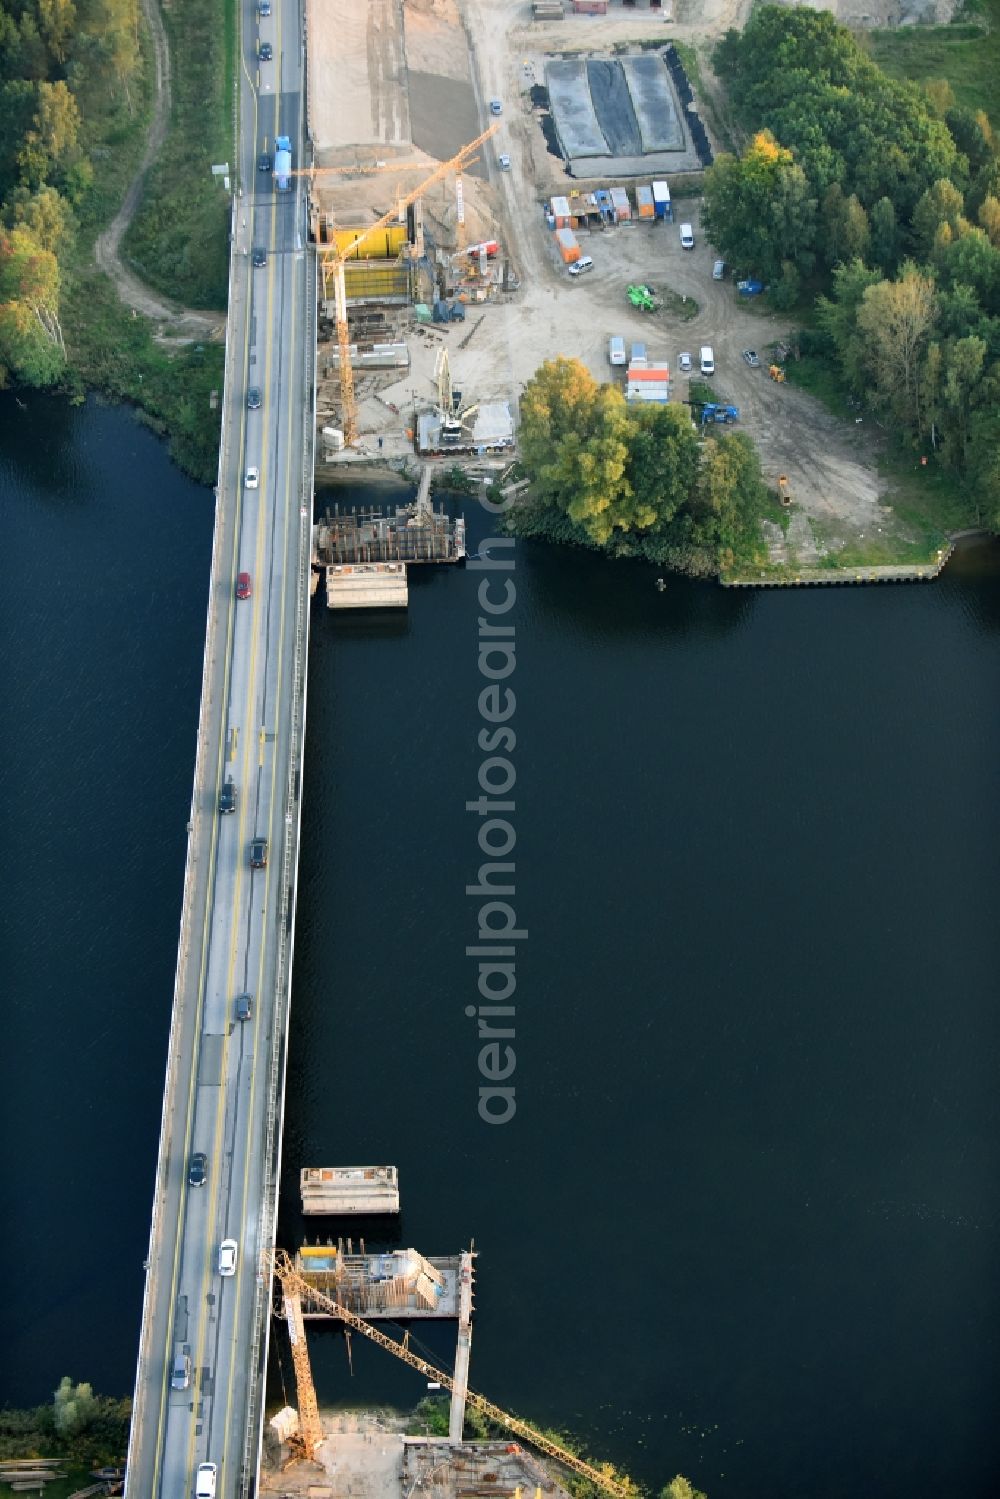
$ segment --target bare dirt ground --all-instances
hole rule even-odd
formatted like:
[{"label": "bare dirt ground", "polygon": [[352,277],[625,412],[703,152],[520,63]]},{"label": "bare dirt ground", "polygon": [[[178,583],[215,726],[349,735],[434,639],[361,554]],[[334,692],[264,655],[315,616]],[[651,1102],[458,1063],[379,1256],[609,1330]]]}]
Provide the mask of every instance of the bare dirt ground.
[{"label": "bare dirt ground", "polygon": [[[559,22],[534,25],[528,5],[492,0],[397,0],[403,54],[417,90],[433,89],[436,72],[442,82],[436,93],[442,156],[469,138],[465,112],[473,99],[483,120],[485,100],[502,99],[501,133],[482,149],[483,182],[464,177],[470,238],[499,238],[522,283],[514,295],[467,309],[467,322],[409,332],[411,367],[403,376],[366,377],[359,382],[362,451],[398,457],[408,451],[413,408],[433,400],[436,350],[448,346],[453,381],[468,401],[508,400],[515,409],[525,383],[544,360],[561,355],[577,357],[602,381],[614,377],[606,356],[609,335],[645,342],[650,360],[663,358],[672,370],[672,400],[688,398],[688,380],[678,372],[678,355],[711,344],[716,358],[715,391],[741,409],[741,427],[755,439],[767,479],[787,476],[795,504],[787,534],[773,526],[769,538],[772,561],[808,563],[879,533],[910,539],[885,499],[877,470],[877,432],[846,415],[841,422],[807,394],[767,378],[768,348],[791,333],[791,324],[739,299],[730,279],[712,280],[713,249],[701,235],[697,198],[676,201],[674,225],[641,223],[579,235],[582,250],[596,261],[594,273],[570,279],[543,220],[542,204],[555,192],[608,184],[568,179],[563,162],[548,152],[531,103],[530,88],[543,77],[545,56],[578,48],[608,52],[618,43],[649,38],[686,40],[699,48],[706,88],[713,86],[706,53],[715,35],[746,20],[751,0],[678,0],[671,22],[656,12],[611,13],[605,18],[566,17]],[[425,218],[437,245],[454,243],[453,181],[447,178],[424,202]],[[627,286],[640,280],[666,296],[663,310],[645,315],[628,304]],[[392,201],[391,172],[367,192],[373,208]],[[695,250],[681,250],[676,222],[681,218],[695,225]],[[750,369],[741,357],[743,348],[757,349],[763,368]],[[385,102],[373,101],[370,116],[386,119]],[[497,170],[500,151],[511,155],[511,171]],[[358,187],[341,190],[357,201]],[[333,0],[331,13],[351,0]]]},{"label": "bare dirt ground", "polygon": [[147,172],[164,144],[169,123],[171,104],[171,79],[169,46],[156,0],[141,0],[154,51],[155,73],[153,117],[143,157],[116,216],[95,243],[95,262],[112,280],[124,305],[170,327],[174,342],[184,338],[220,336],[225,325],[225,317],[182,308],[159,297],[123,265],[120,256],[120,245],[140,202]]}]

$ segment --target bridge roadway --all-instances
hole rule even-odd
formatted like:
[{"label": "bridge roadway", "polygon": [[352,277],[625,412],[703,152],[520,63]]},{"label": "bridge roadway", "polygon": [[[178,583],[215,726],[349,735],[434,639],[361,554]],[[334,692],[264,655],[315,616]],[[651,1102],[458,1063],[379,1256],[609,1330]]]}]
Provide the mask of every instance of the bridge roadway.
[{"label": "bridge roadway", "polygon": [[[197,1465],[215,1462],[219,1496],[253,1493],[259,1452],[268,1291],[259,1272],[261,1247],[273,1244],[298,843],[311,510],[315,272],[307,241],[302,178],[286,193],[276,193],[271,175],[257,172],[257,157],[279,133],[291,136],[294,165],[302,163],[302,0],[272,0],[273,14],[259,20],[250,0],[242,0],[239,159],[234,165],[233,232],[223,420],[201,709],[173,1013],[127,1475],[126,1499],[178,1499],[194,1493]],[[219,1276],[218,1245],[229,1237],[239,1244],[236,1276]],[[193,1367],[187,1389],[171,1388],[174,1354],[187,1350]],[[220,787],[230,775],[238,788],[235,815],[218,814]],[[251,870],[248,844],[258,834],[269,840],[267,868]],[[207,1156],[205,1185],[189,1182],[191,1155]],[[254,996],[251,1019],[237,1021],[233,1001],[244,992]],[[273,44],[274,62],[257,64],[257,36]],[[251,597],[236,599],[236,579],[241,571],[251,574]],[[243,486],[247,467],[259,469],[259,489]],[[252,248],[267,248],[266,266],[253,268]],[[260,389],[260,408],[248,410],[248,390]]]}]

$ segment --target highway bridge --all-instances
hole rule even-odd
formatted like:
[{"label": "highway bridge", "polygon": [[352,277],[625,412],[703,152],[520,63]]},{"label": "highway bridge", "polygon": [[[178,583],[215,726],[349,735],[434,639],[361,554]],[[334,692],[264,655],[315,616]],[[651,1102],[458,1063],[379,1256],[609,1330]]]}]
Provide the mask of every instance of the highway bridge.
[{"label": "highway bridge", "polygon": [[[173,1011],[126,1485],[128,1499],[193,1496],[198,1465],[213,1462],[220,1497],[253,1492],[260,1447],[270,1291],[259,1273],[261,1247],[273,1245],[286,1054],[304,726],[314,414],[315,262],[307,243],[303,178],[281,193],[256,161],[279,134],[290,136],[296,166],[303,156],[303,17],[300,0],[273,0],[269,17],[242,0],[238,159],[232,164],[233,216],[223,420],[201,706]],[[219,1245],[229,1238],[238,1244],[235,1275],[219,1275]],[[236,787],[235,812],[220,816],[220,792],[230,778]],[[267,840],[266,867],[250,867],[250,841]],[[271,43],[273,61],[257,62],[257,39]],[[235,1001],[252,995],[249,1019],[239,1019]],[[251,467],[259,471],[258,488],[243,482]]]}]

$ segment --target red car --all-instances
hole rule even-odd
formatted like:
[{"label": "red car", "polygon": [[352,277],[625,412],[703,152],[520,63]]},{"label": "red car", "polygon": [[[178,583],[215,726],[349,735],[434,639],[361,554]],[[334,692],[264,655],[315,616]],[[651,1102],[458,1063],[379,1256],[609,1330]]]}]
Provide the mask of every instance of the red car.
[{"label": "red car", "polygon": [[236,598],[242,600],[251,598],[251,578],[249,572],[241,572],[238,576],[236,586]]}]

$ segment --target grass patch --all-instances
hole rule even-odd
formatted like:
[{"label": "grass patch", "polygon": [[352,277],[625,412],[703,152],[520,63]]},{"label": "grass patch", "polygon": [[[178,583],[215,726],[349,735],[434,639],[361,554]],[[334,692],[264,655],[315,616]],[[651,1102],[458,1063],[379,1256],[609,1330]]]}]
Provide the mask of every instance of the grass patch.
[{"label": "grass patch", "polygon": [[188,307],[221,310],[227,305],[230,208],[221,180],[211,176],[210,165],[231,160],[233,151],[233,88],[238,55],[238,19],[234,0],[177,0],[163,15],[172,59],[173,107],[167,139],[157,162],[152,166],[141,205],[122,247],[136,274],[157,290]]},{"label": "grass patch", "polygon": [[[855,419],[843,388],[834,370],[826,363],[815,356],[804,354],[798,359],[789,359],[784,366],[787,383],[805,391],[817,399],[834,415],[846,421]],[[767,372],[765,368],[762,372],[767,379]]]},{"label": "grass patch", "polygon": [[932,554],[952,532],[979,526],[981,522],[974,493],[965,479],[942,469],[931,460],[925,468],[920,465],[920,453],[894,444],[880,461],[880,471],[890,484],[887,498],[900,518],[920,536],[922,542]]},{"label": "grass patch", "polygon": [[691,297],[686,297],[672,288],[657,286],[654,293],[659,306],[657,310],[669,313],[672,318],[684,322],[689,321],[696,317],[700,309],[700,305]]},{"label": "grass patch", "polygon": [[974,13],[981,15],[985,24],[973,24],[966,19],[947,26],[914,26],[869,33],[869,46],[872,59],[893,78],[918,82],[945,77],[951,85],[958,103],[974,110],[982,109],[995,116],[997,109],[997,80],[1000,76],[1000,0],[978,0]]},{"label": "grass patch", "polygon": [[170,346],[155,339],[149,322],[123,306],[110,279],[95,267],[94,246],[97,235],[115,214],[141,159],[152,107],[152,48],[143,36],[143,71],[130,84],[130,100],[102,110],[90,102],[84,117],[84,145],[95,167],[94,185],[80,209],[77,242],[62,261],[61,317],[67,346],[68,362],[65,383],[72,398],[81,399],[88,386],[140,407],[153,430],[170,434],[172,455],[182,468],[203,483],[215,482],[221,414],[210,409],[210,392],[223,389],[224,347],[220,344]]},{"label": "grass patch", "polygon": [[[96,388],[113,398],[138,405],[152,429],[169,436],[172,457],[186,472],[203,484],[214,483],[217,473],[225,347],[220,343],[170,345],[154,338],[150,323],[123,306],[111,281],[97,270],[79,268],[63,293],[71,391],[81,400],[86,387]],[[213,412],[210,400],[213,389],[219,396],[219,407]]]}]

